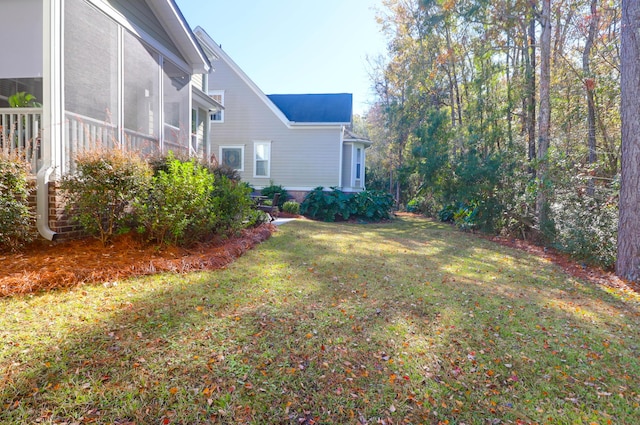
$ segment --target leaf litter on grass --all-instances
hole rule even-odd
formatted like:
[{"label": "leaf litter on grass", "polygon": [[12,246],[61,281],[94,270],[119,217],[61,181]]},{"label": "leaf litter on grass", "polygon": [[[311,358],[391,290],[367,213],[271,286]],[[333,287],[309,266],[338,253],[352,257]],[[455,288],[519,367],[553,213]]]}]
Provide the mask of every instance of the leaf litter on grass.
[{"label": "leaf litter on grass", "polygon": [[8,347],[0,360],[0,368],[11,383],[0,390],[5,405],[0,418],[11,424],[45,415],[62,420],[91,416],[104,423],[129,420],[135,423],[404,423],[452,424],[521,423],[631,424],[637,422],[638,395],[638,305],[568,276],[547,262],[457,232],[425,220],[403,218],[395,222],[376,225],[293,223],[222,271],[176,275],[162,275],[124,281],[116,287],[97,286],[83,291],[1,300],[2,340],[21,345]]}]

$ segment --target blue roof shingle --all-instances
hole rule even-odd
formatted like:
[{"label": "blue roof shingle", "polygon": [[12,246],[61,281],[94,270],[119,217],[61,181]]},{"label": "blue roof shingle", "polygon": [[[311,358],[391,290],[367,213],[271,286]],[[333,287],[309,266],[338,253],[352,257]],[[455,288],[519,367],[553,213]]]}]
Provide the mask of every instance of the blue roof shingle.
[{"label": "blue roof shingle", "polygon": [[289,121],[299,123],[350,123],[352,114],[352,94],[344,93],[337,94],[282,94],[266,95],[270,100],[282,111]]}]

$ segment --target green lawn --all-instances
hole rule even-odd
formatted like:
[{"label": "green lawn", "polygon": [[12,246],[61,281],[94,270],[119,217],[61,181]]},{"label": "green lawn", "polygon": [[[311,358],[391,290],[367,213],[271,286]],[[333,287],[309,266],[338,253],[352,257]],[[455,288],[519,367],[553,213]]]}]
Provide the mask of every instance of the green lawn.
[{"label": "green lawn", "polygon": [[252,423],[329,424],[492,424],[525,423],[554,424],[640,424],[640,298],[599,288],[571,278],[549,262],[423,219],[403,218],[384,224],[330,224],[305,221],[286,224],[275,235],[224,270],[183,275],[168,274],[88,286],[69,291],[0,299],[0,424],[44,423],[164,424]]}]

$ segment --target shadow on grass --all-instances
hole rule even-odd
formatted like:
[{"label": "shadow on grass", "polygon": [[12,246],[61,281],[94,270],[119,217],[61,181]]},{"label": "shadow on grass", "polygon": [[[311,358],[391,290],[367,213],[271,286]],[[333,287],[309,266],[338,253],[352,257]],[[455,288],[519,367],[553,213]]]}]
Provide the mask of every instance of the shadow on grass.
[{"label": "shadow on grass", "polygon": [[[590,423],[607,411],[615,423],[629,423],[638,393],[628,378],[639,372],[637,353],[637,307],[564,275],[559,269],[539,259],[462,234],[426,220],[403,219],[391,224],[364,225],[300,222],[287,224],[271,239],[223,271],[180,276],[167,274],[124,282],[116,287],[92,287],[70,292],[2,301],[0,310],[15,320],[1,335],[6,344],[0,365],[4,378],[0,388],[0,419],[5,423],[45,422],[148,423],[372,423],[393,418],[434,424],[443,419],[482,424],[488,419],[541,422],[552,416],[553,422]],[[612,397],[614,387],[622,396]]]}]

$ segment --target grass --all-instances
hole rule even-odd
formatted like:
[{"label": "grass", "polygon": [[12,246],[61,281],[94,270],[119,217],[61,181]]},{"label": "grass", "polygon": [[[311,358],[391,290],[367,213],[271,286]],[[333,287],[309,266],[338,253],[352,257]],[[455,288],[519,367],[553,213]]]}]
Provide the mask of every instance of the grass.
[{"label": "grass", "polygon": [[607,290],[575,280],[550,263],[519,251],[515,251],[426,220],[404,217],[391,223],[362,225],[295,222],[282,227],[273,237],[222,271],[185,274],[167,274],[0,300],[0,423],[84,424],[335,423],[518,424],[635,424],[640,422],[639,297]]}]

